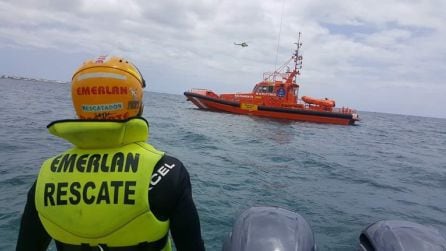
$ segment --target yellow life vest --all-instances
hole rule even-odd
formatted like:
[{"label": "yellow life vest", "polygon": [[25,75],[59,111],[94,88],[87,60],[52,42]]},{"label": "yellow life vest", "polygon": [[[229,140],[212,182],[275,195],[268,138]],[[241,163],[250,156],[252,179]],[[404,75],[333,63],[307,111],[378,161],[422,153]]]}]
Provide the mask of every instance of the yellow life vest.
[{"label": "yellow life vest", "polygon": [[[43,225],[52,238],[61,242],[73,245],[87,244],[93,247],[103,243],[109,247],[133,246],[146,242],[154,242],[168,235],[169,221],[159,221],[150,210],[148,196],[150,180],[154,167],[164,153],[157,150],[146,142],[149,133],[147,121],[142,118],[134,118],[126,121],[84,121],[76,120],[56,121],[48,126],[50,133],[65,139],[73,144],[74,148],[47,160],[43,163],[37,180],[35,202],[38,213]],[[170,239],[162,250],[171,250]]]}]

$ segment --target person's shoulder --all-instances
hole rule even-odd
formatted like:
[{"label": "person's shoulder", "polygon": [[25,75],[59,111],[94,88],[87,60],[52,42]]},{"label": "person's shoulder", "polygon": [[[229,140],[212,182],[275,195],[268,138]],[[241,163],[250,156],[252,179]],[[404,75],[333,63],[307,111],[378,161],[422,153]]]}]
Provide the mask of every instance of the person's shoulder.
[{"label": "person's shoulder", "polygon": [[158,162],[155,169],[165,168],[173,170],[174,169],[178,171],[183,171],[187,172],[187,171],[183,163],[177,158],[173,156],[166,154],[163,155],[163,156]]},{"label": "person's shoulder", "polygon": [[165,163],[169,163],[183,166],[183,163],[177,158],[173,156],[166,154],[164,154],[160,161],[164,162]]},{"label": "person's shoulder", "polygon": [[175,194],[179,191],[183,191],[190,186],[190,177],[188,172],[180,160],[172,156],[168,155],[164,155],[158,162],[154,168],[151,178],[150,188],[154,193],[158,190],[163,190],[163,193],[169,193],[166,191],[173,191]]}]

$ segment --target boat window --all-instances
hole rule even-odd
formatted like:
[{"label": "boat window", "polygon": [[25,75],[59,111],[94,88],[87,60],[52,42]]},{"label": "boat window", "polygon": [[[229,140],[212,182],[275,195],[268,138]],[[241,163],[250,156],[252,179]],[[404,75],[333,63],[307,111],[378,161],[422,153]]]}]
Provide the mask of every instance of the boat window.
[{"label": "boat window", "polygon": [[262,93],[272,93],[274,88],[272,87],[274,86],[260,86],[257,90],[257,92]]}]

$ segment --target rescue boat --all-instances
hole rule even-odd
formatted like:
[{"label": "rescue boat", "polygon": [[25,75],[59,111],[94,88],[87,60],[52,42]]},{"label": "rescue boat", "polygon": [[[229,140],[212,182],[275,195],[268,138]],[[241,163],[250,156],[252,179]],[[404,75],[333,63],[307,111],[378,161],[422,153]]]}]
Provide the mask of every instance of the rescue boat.
[{"label": "rescue boat", "polygon": [[335,107],[335,100],[324,98],[315,98],[307,96],[303,96],[299,99],[298,94],[299,86],[296,81],[302,67],[302,56],[299,52],[302,45],[299,32],[299,37],[296,49],[289,60],[276,70],[272,72],[263,73],[263,80],[256,84],[251,92],[247,93],[217,94],[211,90],[207,89],[192,89],[183,93],[189,102],[190,101],[200,109],[215,111],[280,119],[346,125],[353,125],[359,118],[357,111],[347,107]]}]

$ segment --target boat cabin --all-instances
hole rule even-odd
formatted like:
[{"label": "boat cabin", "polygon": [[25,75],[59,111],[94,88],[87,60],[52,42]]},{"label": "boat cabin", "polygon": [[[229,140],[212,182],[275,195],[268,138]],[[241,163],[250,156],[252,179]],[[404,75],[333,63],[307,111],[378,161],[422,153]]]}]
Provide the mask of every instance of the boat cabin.
[{"label": "boat cabin", "polygon": [[[260,82],[255,85],[252,91],[252,95],[258,99],[261,99],[263,104],[267,105],[280,106],[289,106],[297,104],[298,94],[298,90],[299,86],[290,79],[290,74],[270,74],[266,73],[264,76],[264,80]],[[280,78],[283,80],[275,80],[275,78]]]}]

